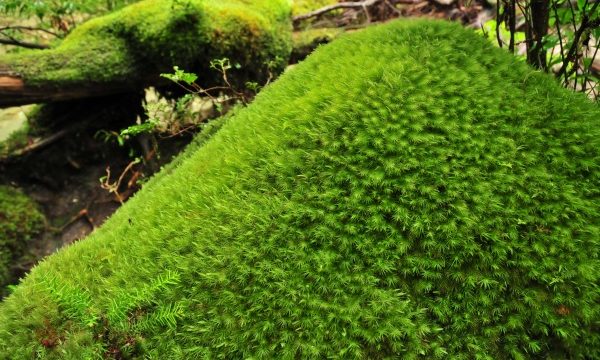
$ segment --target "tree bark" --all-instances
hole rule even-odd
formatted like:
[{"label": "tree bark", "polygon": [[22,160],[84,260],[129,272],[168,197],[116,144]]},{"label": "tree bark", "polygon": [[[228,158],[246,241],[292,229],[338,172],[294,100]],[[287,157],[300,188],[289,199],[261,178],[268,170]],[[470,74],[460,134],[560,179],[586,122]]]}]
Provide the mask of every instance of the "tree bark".
[{"label": "tree bark", "polygon": [[543,39],[548,31],[549,9],[549,4],[548,0],[531,0],[530,15],[531,18],[528,31],[526,32],[527,36],[527,43],[528,47],[527,52],[527,59],[528,63],[537,68],[545,70],[547,68],[546,53],[543,48]]},{"label": "tree bark", "polygon": [[83,98],[98,97],[115,94],[122,93],[134,92],[145,86],[161,84],[165,80],[147,81],[146,83],[140,82],[136,84],[118,83],[120,82],[94,84],[90,83],[83,83],[79,85],[69,86],[55,86],[50,83],[43,85],[30,85],[18,75],[16,74],[0,70],[0,107],[5,107],[23,105],[35,103],[41,103],[61,101]]}]

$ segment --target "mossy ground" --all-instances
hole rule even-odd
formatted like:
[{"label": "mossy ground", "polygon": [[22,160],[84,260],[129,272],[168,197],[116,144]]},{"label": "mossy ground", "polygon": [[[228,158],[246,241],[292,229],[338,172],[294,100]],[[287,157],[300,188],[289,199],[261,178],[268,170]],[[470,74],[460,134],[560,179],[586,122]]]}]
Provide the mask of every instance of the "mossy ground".
[{"label": "mossy ground", "polygon": [[44,217],[39,210],[34,202],[25,195],[17,190],[6,186],[0,186],[0,298],[5,292],[4,287],[12,280],[11,267],[16,259],[23,254],[27,247],[30,240],[41,232],[44,226]]},{"label": "mossy ground", "polygon": [[259,94],[253,104],[235,114],[210,140],[140,192],[91,237],[57,253],[36,267],[0,307],[0,358],[80,359],[110,357],[177,359],[223,358],[290,359],[304,358],[499,359],[600,359],[600,109],[583,97],[563,89],[549,76],[536,72],[472,32],[446,22],[406,21],[370,28],[323,47]]},{"label": "mossy ground", "polygon": [[240,69],[232,71],[243,79],[261,80],[267,76],[266,61],[277,60],[276,70],[282,70],[291,50],[290,5],[287,0],[262,0],[249,2],[242,0],[144,0],[112,13],[89,21],[76,28],[58,47],[48,50],[25,51],[17,54],[0,57],[0,61],[22,76],[29,85],[49,84],[58,87],[78,84],[127,83],[136,84],[146,82],[164,72],[170,72],[174,64],[193,72],[200,72],[202,80],[213,83],[220,79],[202,75],[210,72],[208,67],[211,60],[227,57],[234,63],[240,64]]},{"label": "mossy ground", "polygon": [[29,138],[29,128],[28,124],[24,124],[21,128],[13,132],[9,135],[7,139],[0,141],[0,158],[3,158],[9,156],[13,150],[22,148],[26,146],[28,142]]}]

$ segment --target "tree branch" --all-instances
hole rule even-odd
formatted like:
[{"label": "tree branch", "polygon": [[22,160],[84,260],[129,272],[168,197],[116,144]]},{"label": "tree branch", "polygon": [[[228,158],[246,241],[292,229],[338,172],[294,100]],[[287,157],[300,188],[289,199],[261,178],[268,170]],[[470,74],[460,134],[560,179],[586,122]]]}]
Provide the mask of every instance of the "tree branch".
[{"label": "tree branch", "polygon": [[597,1],[592,7],[589,13],[585,14],[584,15],[581,22],[581,26],[577,30],[575,33],[571,47],[570,47],[566,57],[566,61],[564,61],[560,69],[556,74],[556,77],[560,78],[566,71],[569,63],[575,61],[579,44],[581,37],[587,29],[594,28],[600,26],[600,18],[590,21],[589,14],[593,14],[600,4],[600,1]]},{"label": "tree branch", "polygon": [[36,27],[13,25],[15,26],[8,26],[0,27],[0,32],[8,30],[29,31],[41,31],[56,37],[62,38],[63,37],[59,34],[47,29]]},{"label": "tree branch", "polygon": [[[338,9],[359,8],[365,9],[381,2],[384,2],[384,0],[363,0],[365,1],[351,2],[342,2],[326,6],[308,13],[299,15],[294,17],[292,21],[297,22],[311,18],[320,16],[324,14]],[[397,4],[395,3],[412,4],[419,3],[424,0],[394,0],[390,3]]]},{"label": "tree branch", "polygon": [[21,41],[18,40],[12,37],[8,37],[8,39],[1,39],[0,37],[0,44],[5,45],[10,45],[17,46],[30,49],[45,49],[50,48],[46,45]]}]

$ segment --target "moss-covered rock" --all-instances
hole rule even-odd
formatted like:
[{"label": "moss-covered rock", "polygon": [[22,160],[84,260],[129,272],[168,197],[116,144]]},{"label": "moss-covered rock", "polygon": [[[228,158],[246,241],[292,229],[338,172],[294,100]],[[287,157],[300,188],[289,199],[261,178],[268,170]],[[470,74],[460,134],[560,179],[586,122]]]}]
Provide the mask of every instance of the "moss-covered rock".
[{"label": "moss-covered rock", "polygon": [[23,254],[30,240],[41,232],[44,226],[44,217],[40,212],[35,203],[25,195],[18,191],[10,187],[4,186],[0,186],[0,299],[4,292],[4,288],[9,282],[14,280],[12,275],[11,268],[17,258]]},{"label": "moss-covered rock", "polygon": [[412,21],[390,23],[343,37],[317,51],[262,92],[250,106],[231,117],[215,135],[164,176],[136,195],[92,236],[57,253],[35,268],[0,307],[0,353],[6,358],[84,359],[103,356],[162,359],[239,358],[274,359],[320,358],[483,359],[600,359],[600,109],[582,96],[560,88],[551,77],[535,71],[461,26],[444,22]]},{"label": "moss-covered rock", "polygon": [[276,61],[275,70],[283,68],[291,50],[290,37],[290,5],[287,0],[144,0],[112,13],[89,21],[78,27],[58,47],[48,50],[33,50],[0,57],[0,65],[19,75],[28,85],[44,86],[49,84],[58,88],[83,84],[124,83],[134,85],[146,83],[157,78],[161,72],[170,72],[174,65],[199,73],[208,84],[219,80],[209,68],[209,61],[226,57],[241,67],[232,71],[244,79],[260,80],[267,77],[266,61]]}]

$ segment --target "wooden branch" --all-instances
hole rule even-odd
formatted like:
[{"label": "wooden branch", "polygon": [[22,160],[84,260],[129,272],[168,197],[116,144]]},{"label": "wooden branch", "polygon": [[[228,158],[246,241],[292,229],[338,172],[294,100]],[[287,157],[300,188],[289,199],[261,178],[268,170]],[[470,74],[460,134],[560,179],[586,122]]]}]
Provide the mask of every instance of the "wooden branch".
[{"label": "wooden branch", "polygon": [[8,30],[25,31],[41,31],[56,37],[61,37],[60,35],[49,30],[41,28],[25,26],[14,26],[6,26],[0,27],[0,34],[6,38],[0,38],[0,44],[6,45],[17,46],[29,49],[46,49],[50,47],[43,44],[33,43],[25,41],[20,40],[4,32]]},{"label": "wooden branch", "polygon": [[5,156],[0,156],[0,163],[7,163],[13,161],[18,158],[23,156],[43,149],[55,143],[63,138],[78,128],[82,126],[81,124],[77,124],[64,129],[63,129],[51,134],[44,138],[38,139],[29,144],[24,147],[17,149],[13,150]]},{"label": "wooden branch", "polygon": [[[29,85],[17,74],[5,71],[0,68],[0,107],[16,106],[37,103],[61,101],[81,98],[105,96],[120,93],[132,92],[144,87],[146,83],[124,83],[120,82],[108,83],[87,83],[76,86],[62,87],[56,87],[51,84],[44,86],[39,86]],[[152,84],[160,84],[159,80],[152,82]]]},{"label": "wooden branch", "polygon": [[[530,12],[531,21],[529,24],[530,28],[528,32],[530,36],[528,39],[527,60],[529,64],[539,69],[546,70],[547,66],[546,57],[546,52],[543,48],[543,40],[548,32],[548,23],[550,11],[549,5],[547,0],[530,0]],[[514,35],[514,28],[512,28],[510,33]]]},{"label": "wooden branch", "polygon": [[72,129],[63,129],[47,137],[34,142],[30,144],[25,147],[14,152],[11,156],[14,157],[22,156],[29,153],[42,149],[52,144],[61,139],[66,135],[71,132]]},{"label": "wooden branch", "polygon": [[46,45],[21,41],[18,40],[12,37],[7,38],[9,39],[0,39],[0,44],[7,45],[17,46],[29,49],[46,49],[49,47]]},{"label": "wooden branch", "polygon": [[308,13],[299,15],[294,17],[293,20],[295,22],[305,20],[313,17],[317,17],[329,12],[339,9],[348,8],[362,8],[372,6],[372,5],[382,1],[383,0],[367,0],[359,2],[343,2],[330,5],[321,8]]},{"label": "wooden branch", "polygon": [[503,42],[501,37],[500,26],[501,24],[504,20],[506,9],[506,7],[504,7],[504,11],[500,11],[502,7],[498,2],[495,8],[496,8],[496,23],[495,27],[496,35],[496,39],[499,47],[502,48],[503,46]]},{"label": "wooden branch", "polygon": [[402,4],[414,4],[419,3],[425,0],[393,0],[389,1],[381,0],[363,0],[365,1],[351,2],[342,2],[326,6],[308,13],[299,15],[293,17],[293,21],[297,22],[319,16],[338,9],[360,8],[365,9],[374,5],[384,2],[388,3],[388,5],[401,3]]},{"label": "wooden branch", "polygon": [[515,44],[516,22],[516,0],[510,0],[508,22],[510,35],[509,46],[509,52],[514,54]]},{"label": "wooden branch", "polygon": [[53,36],[61,38],[62,36],[50,30],[42,28],[36,27],[15,25],[11,26],[8,26],[0,27],[0,32],[7,30],[28,31],[37,31],[44,32]]}]

